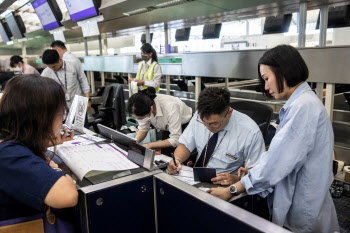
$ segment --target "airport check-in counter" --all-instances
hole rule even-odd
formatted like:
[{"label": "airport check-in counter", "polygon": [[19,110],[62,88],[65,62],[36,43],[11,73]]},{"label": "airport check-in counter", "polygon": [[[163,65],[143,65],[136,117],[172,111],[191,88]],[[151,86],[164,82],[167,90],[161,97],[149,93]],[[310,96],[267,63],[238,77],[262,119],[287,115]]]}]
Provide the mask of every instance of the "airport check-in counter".
[{"label": "airport check-in counter", "polygon": [[[154,171],[145,171],[104,182],[93,185],[86,186],[79,189],[79,205],[81,217],[82,232],[146,232],[164,232],[168,233],[175,232],[224,232],[230,231],[243,232],[289,232],[284,229],[268,221],[237,206],[213,196],[193,186],[187,184],[167,174],[160,170]],[[249,203],[244,197],[242,203]]]},{"label": "airport check-in counter", "polygon": [[282,228],[258,216],[258,215],[266,217],[266,212],[261,214],[262,207],[266,201],[255,196],[241,195],[234,198],[230,204],[197,188],[201,186],[213,187],[213,184],[200,183],[192,186],[177,179],[159,169],[151,171],[141,167],[134,169],[116,172],[98,172],[85,176],[82,182],[77,179],[77,186],[79,194],[79,201],[78,206],[81,232],[87,233],[129,232],[202,232],[227,232],[229,228],[239,232],[288,232]]}]

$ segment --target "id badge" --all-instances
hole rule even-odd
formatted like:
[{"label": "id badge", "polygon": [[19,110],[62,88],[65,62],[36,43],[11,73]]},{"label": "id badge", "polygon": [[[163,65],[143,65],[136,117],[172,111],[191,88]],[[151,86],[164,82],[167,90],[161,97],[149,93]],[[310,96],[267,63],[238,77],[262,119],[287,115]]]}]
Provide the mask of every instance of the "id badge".
[{"label": "id badge", "polygon": [[70,97],[68,93],[65,94],[66,101],[70,101]]}]

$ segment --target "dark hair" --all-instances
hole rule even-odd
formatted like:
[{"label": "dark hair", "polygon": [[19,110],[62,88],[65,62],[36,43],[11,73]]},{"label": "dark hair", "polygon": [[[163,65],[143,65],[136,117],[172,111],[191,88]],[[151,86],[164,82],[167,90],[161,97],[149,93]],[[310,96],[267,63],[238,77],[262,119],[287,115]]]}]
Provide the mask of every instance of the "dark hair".
[{"label": "dark hair", "polygon": [[19,62],[24,63],[23,60],[23,58],[17,55],[15,55],[11,57],[10,60],[10,65],[13,69],[15,66],[15,64],[16,66]]},{"label": "dark hair", "polygon": [[259,61],[258,66],[258,70],[260,85],[263,93],[267,96],[271,97],[268,91],[265,90],[265,81],[262,79],[260,71],[260,65],[265,65],[269,66],[276,77],[277,83],[278,92],[280,93],[284,91],[284,82],[285,80],[288,87],[293,87],[302,82],[307,80],[309,73],[307,66],[297,49],[291,46],[287,45],[280,45],[265,52]]},{"label": "dark hair", "polygon": [[0,102],[0,134],[4,140],[16,140],[22,143],[40,157],[44,159],[47,148],[50,141],[54,146],[55,138],[53,130],[54,121],[58,114],[62,114],[68,110],[65,98],[65,93],[61,86],[55,81],[49,78],[43,77],[39,75],[21,75],[15,77],[8,82]]},{"label": "dark hair", "polygon": [[150,113],[151,109],[151,107],[154,103],[154,99],[156,98],[156,92],[154,88],[152,87],[148,87],[148,88],[138,93],[134,94],[129,98],[128,102],[128,106],[127,108],[129,113],[141,117],[146,115]]},{"label": "dark hair", "polygon": [[46,50],[45,50],[42,56],[42,60],[44,64],[49,64],[49,65],[53,64],[58,63],[60,58],[59,54],[56,50],[52,49],[48,49]]},{"label": "dark hair", "polygon": [[63,49],[67,50],[65,49],[67,49],[64,42],[63,42],[59,40],[56,40],[52,42],[50,47],[53,48],[57,47]]},{"label": "dark hair", "polygon": [[230,101],[230,94],[227,89],[223,88],[213,87],[209,87],[207,88],[206,88],[200,93],[197,106],[197,109],[201,119],[202,119],[211,115],[216,114],[222,114],[228,109]]},{"label": "dark hair", "polygon": [[141,48],[140,48],[143,53],[148,53],[146,54],[152,53],[152,60],[158,62],[157,54],[155,50],[152,46],[152,45],[148,43],[144,43],[146,44],[143,44]]}]

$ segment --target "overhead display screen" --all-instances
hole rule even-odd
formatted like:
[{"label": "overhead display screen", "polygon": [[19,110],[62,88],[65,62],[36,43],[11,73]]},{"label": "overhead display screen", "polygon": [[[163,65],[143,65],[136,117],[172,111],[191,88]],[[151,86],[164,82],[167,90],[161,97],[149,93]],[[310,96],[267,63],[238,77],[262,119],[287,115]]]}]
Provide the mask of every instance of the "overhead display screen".
[{"label": "overhead display screen", "polygon": [[47,0],[38,0],[33,3],[32,4],[32,5],[40,20],[42,25],[43,25],[44,30],[49,30],[60,27],[59,23],[57,21],[49,4],[48,4]]},{"label": "overhead display screen", "polygon": [[66,5],[70,15],[72,21],[76,21],[94,16],[95,16],[98,14],[95,7],[93,0],[65,0]]},{"label": "overhead display screen", "polygon": [[7,25],[6,26],[4,25],[5,23],[0,22],[0,34],[2,38],[3,41],[5,42],[9,42],[10,40],[11,35],[7,35],[9,34],[7,33],[5,28]]},{"label": "overhead display screen", "polygon": [[[24,34],[21,31],[17,21],[13,13],[9,13],[11,14],[6,15],[5,20],[6,18],[6,22],[7,22],[13,36],[13,38],[18,39],[20,39],[24,38]],[[18,15],[17,17],[19,17]]]}]

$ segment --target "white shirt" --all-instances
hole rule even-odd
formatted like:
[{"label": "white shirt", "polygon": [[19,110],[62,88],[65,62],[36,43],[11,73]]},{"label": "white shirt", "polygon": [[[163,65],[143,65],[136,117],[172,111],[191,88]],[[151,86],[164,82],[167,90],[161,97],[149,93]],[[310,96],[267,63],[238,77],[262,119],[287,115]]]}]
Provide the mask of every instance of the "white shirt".
[{"label": "white shirt", "polygon": [[[90,87],[87,80],[86,75],[82,72],[82,68],[76,62],[70,61],[64,61],[62,67],[59,71],[55,72],[51,69],[49,67],[45,68],[41,75],[42,76],[50,78],[61,84],[65,92],[69,94],[70,99],[67,103],[69,108],[75,96],[76,95],[84,96],[84,93],[90,93]],[[66,72],[67,84],[67,88],[66,90],[65,74]],[[56,75],[57,72],[57,77]]]},{"label": "white shirt", "polygon": [[151,114],[150,121],[143,123],[139,123],[139,130],[144,131],[149,131],[151,123],[155,128],[169,131],[170,135],[168,140],[174,148],[178,145],[178,141],[180,136],[182,132],[182,125],[189,122],[192,116],[192,109],[183,102],[178,98],[169,95],[157,94],[157,96],[154,100],[156,107],[156,115]]},{"label": "white shirt", "polygon": [[62,58],[63,60],[68,61],[72,61],[76,62],[81,65],[81,62],[79,58],[78,58],[69,51],[67,51],[63,54]]},{"label": "white shirt", "polygon": [[[245,165],[249,158],[250,160],[249,168],[256,165],[262,153],[265,152],[265,146],[262,134],[258,126],[251,118],[244,114],[237,111],[233,110],[229,122],[224,129],[219,132],[216,147],[212,156],[207,165],[208,168],[215,168],[218,173],[228,172],[231,173],[236,173],[240,167]],[[179,143],[183,144],[190,152],[197,148],[198,152],[197,160],[198,160],[208,141],[208,137],[214,135],[203,124],[197,121],[198,112],[196,112],[184,132],[179,139]]]},{"label": "white shirt", "polygon": [[[148,80],[145,80],[146,71],[152,63],[153,62],[152,59],[148,59],[150,60],[146,63],[145,60],[138,64],[138,72],[140,69],[141,64],[142,64],[142,68],[140,74],[140,80],[144,80],[145,84],[143,85],[150,87],[152,87],[156,89],[160,86],[162,74],[161,68],[159,64],[156,64],[153,71],[153,80],[150,80],[150,76],[148,77]],[[139,86],[139,90],[143,90],[143,86]],[[149,75],[152,74],[150,73],[149,73]]]}]

